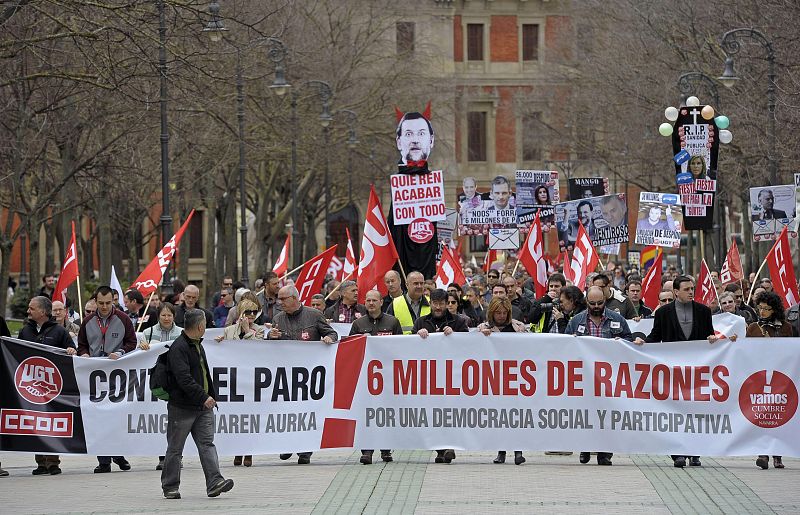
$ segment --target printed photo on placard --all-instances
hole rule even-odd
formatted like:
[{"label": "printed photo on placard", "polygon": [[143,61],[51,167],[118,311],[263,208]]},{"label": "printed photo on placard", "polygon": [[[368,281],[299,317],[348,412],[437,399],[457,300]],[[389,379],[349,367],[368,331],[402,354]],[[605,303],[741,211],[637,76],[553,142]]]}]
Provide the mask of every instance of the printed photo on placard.
[{"label": "printed photo on placard", "polygon": [[609,194],[609,183],[608,178],[602,177],[592,177],[590,178],[572,178],[568,179],[568,184],[569,200],[575,200],[603,196]]},{"label": "printed photo on placard", "polygon": [[595,246],[610,245],[629,241],[627,214],[627,203],[625,194],[613,194],[594,198],[569,201],[557,205],[555,209],[555,221],[561,250],[572,250],[577,239],[580,221]]},{"label": "printed photo on placard", "polygon": [[783,228],[787,227],[791,237],[797,237],[796,214],[796,190],[794,185],[776,185],[750,188],[750,216],[752,223],[754,241],[773,240],[782,232]]},{"label": "printed photo on placard", "polygon": [[548,232],[554,223],[554,205],[560,202],[558,171],[515,170],[516,184],[516,208],[519,225],[525,233],[539,211],[543,232]]},{"label": "printed photo on placard", "polygon": [[492,180],[488,197],[482,204],[480,208],[461,210],[460,235],[487,235],[490,228],[517,228],[517,216],[515,207],[516,201],[510,181],[504,176],[497,176]]},{"label": "printed photo on placard", "polygon": [[683,208],[685,229],[693,230],[713,228],[713,209],[716,187],[718,153],[719,149],[719,132],[712,113],[703,114],[705,106],[684,106],[679,109],[678,118],[675,123],[672,141],[677,186]]},{"label": "printed photo on placard", "polygon": [[683,213],[681,208],[679,195],[666,193],[646,192],[640,192],[638,216],[635,239],[636,244],[676,248],[680,248],[680,240],[683,223]]}]

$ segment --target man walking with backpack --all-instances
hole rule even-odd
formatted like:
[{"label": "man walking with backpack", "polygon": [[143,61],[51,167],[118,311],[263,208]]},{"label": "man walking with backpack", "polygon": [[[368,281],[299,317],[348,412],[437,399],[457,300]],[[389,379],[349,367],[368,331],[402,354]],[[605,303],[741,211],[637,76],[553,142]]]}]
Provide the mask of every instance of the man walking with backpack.
[{"label": "man walking with backpack", "polygon": [[169,380],[165,388],[169,395],[168,406],[167,447],[161,479],[163,493],[166,499],[180,499],[181,458],[186,439],[190,433],[196,445],[206,481],[207,496],[215,497],[234,488],[233,480],[223,478],[220,472],[217,452],[214,444],[213,409],[216,405],[216,395],[202,343],[206,327],[206,313],[199,309],[187,309],[184,315],[184,329],[181,334],[172,344],[168,352]]}]

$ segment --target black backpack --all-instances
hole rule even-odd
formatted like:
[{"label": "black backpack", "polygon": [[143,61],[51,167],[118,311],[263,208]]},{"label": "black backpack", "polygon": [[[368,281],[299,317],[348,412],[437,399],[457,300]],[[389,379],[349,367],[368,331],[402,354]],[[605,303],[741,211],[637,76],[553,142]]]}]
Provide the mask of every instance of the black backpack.
[{"label": "black backpack", "polygon": [[169,350],[169,346],[166,346],[167,351],[160,354],[154,366],[149,371],[149,386],[153,396],[161,400],[168,401],[170,397],[168,391],[171,381],[171,377],[168,358]]}]

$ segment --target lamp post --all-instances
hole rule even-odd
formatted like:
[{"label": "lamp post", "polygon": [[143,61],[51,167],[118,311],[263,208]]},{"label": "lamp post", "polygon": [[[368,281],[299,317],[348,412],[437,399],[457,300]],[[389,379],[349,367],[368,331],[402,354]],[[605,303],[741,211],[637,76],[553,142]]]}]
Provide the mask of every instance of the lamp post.
[{"label": "lamp post", "polygon": [[747,28],[738,28],[726,32],[721,39],[721,46],[726,55],[724,73],[718,78],[726,87],[731,88],[739,79],[734,72],[734,57],[741,49],[741,39],[752,39],[761,45],[765,50],[768,63],[768,76],[767,97],[768,117],[767,134],[768,144],[767,155],[770,184],[775,186],[778,182],[778,165],[775,154],[776,150],[776,123],[775,112],[776,108],[775,59],[775,54],[772,44],[763,33],[755,29]]},{"label": "lamp post", "polygon": [[[680,76],[678,80],[678,87],[681,94],[683,104],[688,96],[697,92],[697,87],[704,86],[710,94],[714,101],[714,107],[719,113],[721,109],[719,91],[716,82],[713,78],[702,72],[693,71],[685,73]],[[723,248],[725,240],[726,222],[723,212],[724,209],[719,201],[722,197],[722,184],[721,177],[718,173],[716,181],[717,208],[715,210],[713,224],[712,228],[714,232],[714,246],[716,247],[715,258],[717,269],[721,269],[724,260],[723,253]]]},{"label": "lamp post", "polygon": [[[160,125],[162,193],[162,212],[160,220],[162,239],[162,246],[168,242],[172,235],[172,218],[170,213],[169,196],[169,134],[167,120],[167,77],[166,54],[166,22],[164,0],[158,0],[157,4],[159,16],[159,64],[160,86]],[[163,275],[161,289],[162,294],[171,295],[173,291],[171,266],[165,268]]]},{"label": "lamp post", "polygon": [[[237,46],[236,79],[238,135],[239,153],[239,174],[240,216],[241,268],[240,279],[246,286],[249,282],[248,253],[247,245],[248,237],[246,206],[246,191],[245,186],[246,162],[244,108],[244,83],[241,59],[241,49]],[[276,38],[268,37],[255,40],[244,47],[248,48],[266,42],[270,43],[269,57],[275,64],[276,68],[274,81],[271,87],[279,96],[283,96],[290,86],[285,80],[282,64],[286,54],[286,49],[282,41]],[[220,8],[218,2],[210,2],[209,9],[211,19],[203,30],[209,37],[212,42],[221,42],[223,32],[227,31],[219,14]]]}]

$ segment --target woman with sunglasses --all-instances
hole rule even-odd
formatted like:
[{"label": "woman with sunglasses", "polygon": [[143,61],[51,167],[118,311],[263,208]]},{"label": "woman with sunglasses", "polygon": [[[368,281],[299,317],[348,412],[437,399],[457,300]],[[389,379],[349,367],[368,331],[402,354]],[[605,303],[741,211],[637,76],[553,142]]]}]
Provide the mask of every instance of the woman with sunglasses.
[{"label": "woman with sunglasses", "polygon": [[[512,306],[510,300],[505,297],[493,297],[488,307],[486,321],[480,324],[477,329],[486,336],[490,336],[493,332],[528,332],[526,326],[521,322],[512,318]],[[506,451],[500,450],[492,463],[501,464],[505,463],[506,455]],[[514,461],[516,465],[520,465],[526,461],[523,455],[522,451],[514,451],[515,457]]]},{"label": "woman with sunglasses", "polygon": [[[748,325],[746,335],[748,338],[757,337],[764,337],[768,338],[779,337],[791,337],[795,335],[791,324],[786,321],[785,312],[781,298],[773,292],[763,291],[756,299],[756,307],[758,315],[758,321]],[[756,465],[762,469],[769,469],[769,455],[760,455],[756,460]],[[782,456],[773,456],[773,466],[777,469],[785,468],[782,462]]]},{"label": "woman with sunglasses", "polygon": [[[241,314],[235,323],[225,328],[223,334],[215,338],[217,342],[225,340],[263,340],[265,337],[265,327],[256,323],[256,321],[261,314],[260,307],[257,301],[247,298],[243,298],[236,307]],[[237,455],[234,459],[234,466],[241,466],[243,463],[246,468],[252,466],[252,455]]]},{"label": "woman with sunglasses", "polygon": [[461,300],[459,295],[455,293],[448,293],[447,304],[447,309],[451,314],[457,318],[461,318],[468,327],[473,327],[474,325],[472,319],[466,315],[462,313],[462,309]]}]

